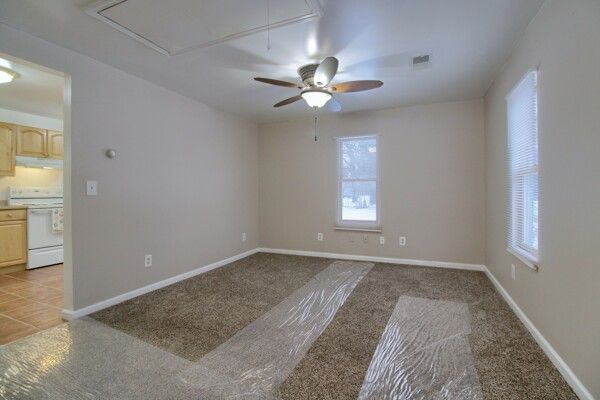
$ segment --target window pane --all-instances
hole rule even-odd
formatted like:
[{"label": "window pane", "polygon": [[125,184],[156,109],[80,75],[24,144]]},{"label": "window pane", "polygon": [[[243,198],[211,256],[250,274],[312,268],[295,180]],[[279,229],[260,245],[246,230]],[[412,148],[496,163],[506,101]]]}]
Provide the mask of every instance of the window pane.
[{"label": "window pane", "polygon": [[523,243],[528,249],[538,250],[538,174],[536,173],[526,174],[524,178],[524,188],[523,201],[524,205],[523,210]]},{"label": "window pane", "polygon": [[370,221],[374,222],[377,220],[376,215],[376,206],[377,202],[376,195],[376,181],[371,181],[365,182],[345,181],[342,184],[342,220],[359,221]]},{"label": "window pane", "polygon": [[376,138],[365,138],[353,140],[343,140],[341,144],[342,158],[342,177],[346,179],[367,179],[376,177],[377,162],[376,161],[377,153]]}]

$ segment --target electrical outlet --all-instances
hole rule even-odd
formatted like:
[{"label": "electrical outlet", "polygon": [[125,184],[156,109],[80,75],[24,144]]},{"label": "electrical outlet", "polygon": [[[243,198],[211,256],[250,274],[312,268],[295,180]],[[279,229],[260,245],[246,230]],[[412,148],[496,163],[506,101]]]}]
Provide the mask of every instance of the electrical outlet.
[{"label": "electrical outlet", "polygon": [[152,266],[152,256],[151,254],[147,254],[146,256],[145,254],[145,260],[144,264],[147,268]]},{"label": "electrical outlet", "polygon": [[242,241],[245,242],[247,238],[246,234],[244,231],[242,234]]},{"label": "electrical outlet", "polygon": [[515,264],[511,264],[511,278],[514,280],[516,280],[516,268]]},{"label": "electrical outlet", "polygon": [[379,239],[379,241],[380,245],[384,245],[385,243],[385,238],[384,236],[380,236]]},{"label": "electrical outlet", "polygon": [[400,238],[399,236],[399,246],[406,246],[406,238],[405,236],[401,236]]},{"label": "electrical outlet", "polygon": [[323,233],[320,233],[320,231],[317,235],[317,240],[319,241],[323,241],[324,239]]}]

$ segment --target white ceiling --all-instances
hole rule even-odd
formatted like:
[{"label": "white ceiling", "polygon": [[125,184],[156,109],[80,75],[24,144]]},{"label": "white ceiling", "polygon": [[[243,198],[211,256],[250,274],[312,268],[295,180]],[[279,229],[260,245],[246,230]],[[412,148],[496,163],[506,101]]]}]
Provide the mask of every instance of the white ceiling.
[{"label": "white ceiling", "polygon": [[[84,8],[91,3],[87,0],[2,0],[0,4],[0,22],[69,48],[218,108],[259,121],[278,120],[312,114],[303,101],[278,109],[271,107],[274,103],[297,94],[296,90],[262,84],[253,80],[254,75],[300,82],[295,71],[298,66],[333,55],[340,59],[340,71],[334,82],[362,79],[379,79],[385,81],[382,88],[367,92],[336,95],[345,112],[454,100],[477,98],[483,95],[506,60],[511,49],[544,0],[321,0],[323,17],[270,30],[271,49],[267,49],[267,33],[263,32],[172,56],[164,55],[85,13]],[[210,8],[219,3],[218,13],[238,13],[244,0],[199,0],[195,1]],[[409,63],[412,56],[425,53],[433,55],[431,67],[413,71]],[[180,16],[191,5],[190,0],[173,0],[169,2]],[[151,8],[162,0],[145,0],[144,4]],[[165,13],[154,12],[153,16],[159,23]],[[271,7],[276,9],[278,0],[270,0]],[[189,28],[182,19],[183,31]],[[141,28],[145,21],[137,21]]]},{"label": "white ceiling", "polygon": [[19,73],[20,77],[9,83],[0,84],[0,108],[7,109],[62,119],[63,113],[63,90],[65,83],[65,78],[61,76],[28,63],[16,62],[8,57],[4,58],[0,53],[0,65],[7,67]]}]

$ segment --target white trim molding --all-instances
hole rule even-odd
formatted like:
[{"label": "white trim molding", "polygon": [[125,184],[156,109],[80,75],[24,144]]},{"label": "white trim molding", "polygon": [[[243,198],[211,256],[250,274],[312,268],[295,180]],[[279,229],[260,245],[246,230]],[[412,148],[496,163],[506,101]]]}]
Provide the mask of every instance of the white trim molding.
[{"label": "white trim molding", "polygon": [[77,319],[136,297],[220,267],[249,256],[258,252],[318,257],[327,258],[387,263],[457,269],[480,271],[485,271],[485,266],[478,264],[470,264],[446,262],[380,257],[320,252],[294,250],[263,248],[256,248],[245,252],[195,269],[131,291],[93,304],[76,310],[62,309],[62,317],[68,320]]},{"label": "white trim molding", "polygon": [[265,248],[257,248],[258,252],[281,254],[328,258],[335,259],[363,261],[417,266],[436,267],[440,268],[457,269],[477,271],[486,271],[485,266],[480,264],[471,264],[451,262],[410,259],[395,258],[371,256],[335,253],[310,251],[282,249]]},{"label": "white trim molding", "polygon": [[528,330],[550,360],[558,370],[579,398],[583,400],[594,400],[594,398],[589,390],[583,384],[568,365],[536,327],[507,291],[486,267],[485,272],[487,276],[494,286]]},{"label": "white trim molding", "polygon": [[156,290],[173,284],[186,279],[199,275],[257,253],[258,249],[257,248],[230,257],[195,269],[157,282],[99,302],[73,311],[65,309],[62,310],[62,315],[64,319],[69,320],[77,319],[125,301]]}]

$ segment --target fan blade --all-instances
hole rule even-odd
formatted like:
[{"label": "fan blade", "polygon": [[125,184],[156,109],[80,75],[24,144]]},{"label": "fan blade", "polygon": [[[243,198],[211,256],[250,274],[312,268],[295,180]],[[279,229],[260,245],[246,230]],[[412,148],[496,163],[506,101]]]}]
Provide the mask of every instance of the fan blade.
[{"label": "fan blade", "polygon": [[285,87],[301,89],[303,87],[295,83],[278,80],[267,78],[255,77],[254,79],[257,81],[269,84]]},{"label": "fan blade", "polygon": [[279,107],[290,104],[302,99],[301,95],[297,95],[297,96],[292,97],[279,102],[280,103],[275,104],[274,107]]},{"label": "fan blade", "polygon": [[333,78],[337,72],[339,61],[334,57],[326,57],[320,64],[317,68],[314,75],[314,82],[316,86],[323,87],[330,83]]},{"label": "fan blade", "polygon": [[360,81],[350,81],[337,84],[331,87],[332,91],[339,93],[344,93],[364,91],[373,89],[381,87],[383,84],[383,82],[378,80],[362,80]]},{"label": "fan blade", "polygon": [[340,104],[336,99],[332,98],[327,102],[326,106],[328,110],[328,111],[335,112],[340,112],[342,108]]}]

